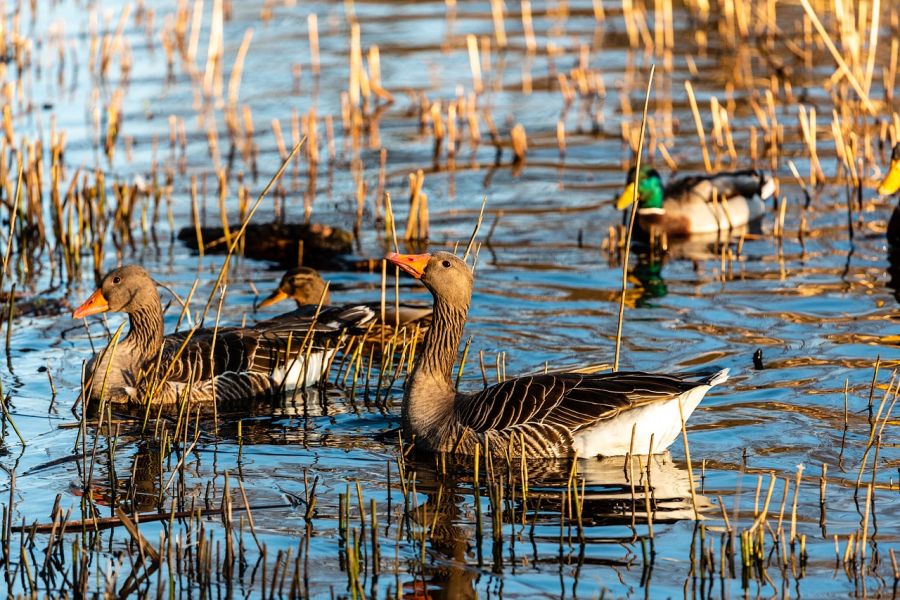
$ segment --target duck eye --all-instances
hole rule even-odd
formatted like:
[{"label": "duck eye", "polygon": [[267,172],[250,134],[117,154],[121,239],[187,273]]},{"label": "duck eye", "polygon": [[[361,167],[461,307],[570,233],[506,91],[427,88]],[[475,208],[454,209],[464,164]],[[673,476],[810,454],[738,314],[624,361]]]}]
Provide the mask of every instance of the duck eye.
[{"label": "duck eye", "polygon": [[442,266],[445,268],[449,268],[451,265],[450,261],[446,260],[445,259],[442,263]]},{"label": "duck eye", "polygon": [[114,276],[113,283],[115,284],[119,284],[121,280],[122,279],[118,276],[116,276],[115,278]]}]

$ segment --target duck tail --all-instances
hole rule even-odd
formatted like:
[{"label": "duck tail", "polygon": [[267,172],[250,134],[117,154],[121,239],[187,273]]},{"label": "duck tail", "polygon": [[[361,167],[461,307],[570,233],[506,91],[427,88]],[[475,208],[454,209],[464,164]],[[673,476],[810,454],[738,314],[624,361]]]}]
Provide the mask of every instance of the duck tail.
[{"label": "duck tail", "polygon": [[725,382],[728,378],[730,369],[728,367],[717,372],[703,381],[704,385],[707,385],[711,387]]},{"label": "duck tail", "polygon": [[766,200],[774,195],[776,191],[776,186],[774,178],[763,172],[761,176],[759,195],[762,200]]}]

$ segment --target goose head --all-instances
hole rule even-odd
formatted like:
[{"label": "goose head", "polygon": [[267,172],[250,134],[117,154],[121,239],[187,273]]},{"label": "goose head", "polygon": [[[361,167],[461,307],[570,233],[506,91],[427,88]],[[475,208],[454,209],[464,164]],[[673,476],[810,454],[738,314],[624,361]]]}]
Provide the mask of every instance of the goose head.
[{"label": "goose head", "polygon": [[258,308],[266,308],[291,297],[300,305],[318,305],[321,299],[322,305],[330,304],[326,283],[316,270],[306,267],[297,267],[286,272],[282,278],[277,289],[259,303]]},{"label": "goose head", "polygon": [[73,318],[77,319],[106,312],[121,312],[130,314],[154,307],[159,311],[160,299],[154,281],[144,269],[135,265],[127,265],[110,271],[102,280],[100,287],[82,304],[73,313]]},{"label": "goose head", "polygon": [[435,300],[461,309],[468,310],[471,300],[473,281],[473,275],[471,270],[465,262],[454,254],[449,252],[440,251],[432,254],[420,254],[416,255],[391,253],[387,256],[387,260],[422,282],[433,295]]}]

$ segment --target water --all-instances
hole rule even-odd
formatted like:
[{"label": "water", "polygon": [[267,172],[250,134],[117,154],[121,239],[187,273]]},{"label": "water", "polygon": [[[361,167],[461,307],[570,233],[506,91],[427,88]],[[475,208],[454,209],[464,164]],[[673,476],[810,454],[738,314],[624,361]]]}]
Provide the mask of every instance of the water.
[{"label": "water", "polygon": [[[376,501],[382,561],[379,576],[366,567],[360,584],[368,596],[508,597],[743,595],[739,536],[735,570],[720,581],[719,550],[728,524],[737,532],[749,528],[775,474],[768,524],[789,534],[798,465],[805,467],[795,510],[808,557],[801,565],[798,542],[787,568],[768,556],[768,581],[754,573],[746,584],[747,594],[819,597],[893,593],[889,550],[897,546],[897,451],[892,439],[894,418],[887,418],[874,476],[870,451],[864,481],[875,483],[867,531],[866,568],[849,569],[835,559],[835,534],[843,550],[865,521],[865,487],[854,503],[856,479],[869,437],[868,402],[876,355],[882,360],[874,396],[876,412],[899,354],[893,316],[896,304],[883,232],[893,201],[879,200],[868,185],[849,239],[845,180],[839,176],[830,124],[833,98],[822,82],[836,69],[826,50],[816,47],[811,68],[778,37],[768,61],[760,47],[728,38],[680,3],[674,7],[675,47],[668,70],[665,56],[630,50],[620,4],[605,2],[606,20],[597,25],[589,2],[534,4],[537,53],[528,57],[517,5],[507,4],[505,52],[493,47],[478,110],[490,113],[505,145],[498,165],[484,121],[477,149],[463,137],[452,169],[444,148],[435,166],[430,128],[419,129],[420,96],[448,101],[472,89],[465,34],[490,37],[494,31],[488,4],[460,2],[451,20],[444,2],[369,2],[353,4],[364,50],[379,45],[383,85],[397,100],[382,111],[376,136],[363,134],[356,148],[342,129],[340,91],[348,89],[349,4],[235,2],[224,30],[225,84],[246,29],[254,28],[238,101],[252,108],[259,176],[236,153],[227,205],[234,223],[239,170],[254,198],[281,162],[270,122],[277,117],[291,145],[291,110],[334,116],[336,160],[329,162],[324,122],[319,121],[321,163],[310,196],[313,220],[353,228],[358,178],[368,184],[358,254],[378,258],[386,250],[372,223],[380,148],[387,148],[386,189],[392,194],[400,226],[406,224],[407,174],[423,168],[431,216],[432,249],[467,243],[484,196],[487,201],[475,291],[467,334],[473,338],[470,358],[483,350],[491,379],[496,352],[504,352],[508,375],[556,366],[612,363],[621,274],[620,262],[601,247],[609,228],[623,221],[613,207],[632,153],[621,137],[623,122],[637,132],[648,67],[657,64],[650,119],[682,173],[704,168],[683,81],[692,81],[713,158],[723,168],[749,168],[751,137],[766,145],[752,102],[764,107],[773,54],[791,69],[792,97],[781,89],[774,112],[784,133],[776,168],[787,207],[782,241],[771,235],[778,215],[767,214],[761,237],[745,239],[739,257],[730,263],[706,247],[674,246],[660,271],[633,258],[622,346],[622,368],[667,372],[730,367],[730,382],[713,390],[691,419],[687,434],[704,538],[717,564],[712,579],[699,577],[701,531],[694,523],[685,447],[680,439],[650,468],[657,505],[651,568],[647,521],[639,485],[636,507],[621,462],[578,461],[586,492],[582,543],[573,519],[566,519],[560,543],[560,501],[568,472],[532,473],[532,497],[504,511],[502,544],[492,543],[491,504],[480,490],[486,533],[478,541],[471,464],[445,474],[428,459],[404,463],[418,483],[406,511],[398,473],[399,382],[385,405],[335,389],[325,395],[203,417],[198,439],[162,456],[156,437],[140,433],[141,415],[119,415],[119,436],[111,462],[109,429],[99,432],[93,480],[99,515],[111,517],[110,490],[138,489],[130,503],[144,512],[221,503],[227,473],[234,506],[243,506],[238,477],[253,508],[253,514],[256,538],[268,548],[266,572],[244,523],[247,566],[230,593],[262,597],[263,572],[272,573],[276,552],[303,549],[306,593],[349,597],[347,547],[338,526],[339,494],[349,493],[352,525],[358,530],[357,481],[367,510]],[[107,20],[113,32],[123,4],[62,2],[23,12],[34,53],[21,89],[32,110],[14,103],[16,135],[46,136],[51,118],[67,134],[66,183],[77,168],[108,170],[111,181],[171,170],[175,229],[191,224],[190,178],[206,179],[205,222],[217,224],[216,186],[204,121],[216,118],[220,165],[226,165],[229,145],[221,104],[205,108],[179,56],[170,77],[159,35],[176,4],[156,5],[151,36],[135,22],[136,6],[122,30],[134,65],[124,82],[115,57],[106,80],[88,71],[92,14]],[[9,425],[4,429],[2,466],[17,473],[11,523],[49,522],[53,500],[82,519],[84,473],[74,405],[82,363],[104,336],[103,318],[88,319],[89,331],[65,314],[16,320],[2,381],[24,448]],[[120,260],[141,263],[183,296],[199,277],[194,307],[201,311],[222,263],[219,256],[198,257],[169,236],[169,224],[160,218],[155,245],[144,235]],[[253,301],[277,283],[280,273],[262,261],[240,260],[231,270],[222,322],[254,320]],[[818,111],[818,150],[826,180],[807,209],[787,161],[808,178],[810,155],[799,131],[797,98]],[[128,535],[121,527],[95,537],[90,569],[108,573],[108,560],[123,561],[117,591],[130,570]],[[555,76],[578,67],[583,45],[590,70],[606,92],[578,98],[567,110]],[[329,273],[338,303],[378,298],[379,274]],[[93,124],[120,89],[124,119],[114,158],[108,162]],[[308,185],[307,162],[285,174],[287,219],[302,220]],[[737,162],[711,139],[711,96],[729,108]],[[800,6],[778,4],[777,24],[803,47]],[[306,23],[308,14],[318,14],[322,76],[313,78]],[[507,133],[516,122],[524,125],[530,145],[526,161],[514,167]],[[883,9],[876,74],[890,64],[889,6]],[[170,115],[184,120],[186,149],[169,149]],[[75,306],[93,290],[89,266],[79,284],[64,292]],[[141,524],[142,535],[155,546],[169,526],[165,521]],[[206,5],[198,44],[200,69],[206,56],[211,6]],[[315,480],[317,505],[309,528],[301,499]],[[174,581],[175,594],[200,594],[203,587],[183,577]],[[62,85],[53,35],[61,35],[67,50]],[[856,122],[856,134],[878,139],[878,120]],[[477,390],[482,376],[470,361],[462,387]],[[224,546],[221,516],[211,515],[204,526]],[[565,121],[567,152],[561,159],[556,145],[556,122]],[[19,288],[37,291],[49,283],[46,268]],[[428,300],[427,294],[404,279],[403,299]],[[818,485],[824,464],[828,468],[824,525]],[[886,163],[883,155],[864,170],[873,183]],[[38,536],[32,560],[43,565],[46,536]],[[266,200],[254,220],[272,220],[275,204]],[[707,28],[709,47],[699,48],[694,31]],[[668,175],[661,151],[652,142],[653,161]],[[875,75],[871,96],[881,100],[883,81]],[[109,244],[102,271],[119,260]],[[176,522],[171,535],[188,536],[188,524]],[[765,369],[755,370],[752,357],[759,348]],[[105,582],[92,576],[89,589],[102,590]],[[166,315],[170,330],[179,317],[173,308]],[[27,589],[21,570],[12,590]],[[633,114],[623,115],[623,97],[629,98]],[[88,539],[70,530],[66,543]],[[300,64],[299,94],[291,72]],[[739,76],[748,63],[756,79]],[[670,117],[674,136],[661,135]],[[88,454],[97,432],[88,427]],[[158,573],[145,591],[156,594]],[[430,533],[422,554],[422,526]],[[368,527],[362,545],[371,553]]]}]

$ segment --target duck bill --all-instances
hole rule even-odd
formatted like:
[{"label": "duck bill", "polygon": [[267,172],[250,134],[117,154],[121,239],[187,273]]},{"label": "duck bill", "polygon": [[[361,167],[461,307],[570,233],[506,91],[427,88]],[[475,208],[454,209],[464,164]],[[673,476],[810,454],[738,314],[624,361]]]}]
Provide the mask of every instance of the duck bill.
[{"label": "duck bill", "polygon": [[900,159],[893,159],[888,174],[880,184],[877,191],[881,195],[890,195],[896,193],[900,188]]},{"label": "duck bill", "polygon": [[622,193],[619,197],[616,202],[616,210],[623,210],[632,204],[634,197],[634,189],[635,185],[633,182],[628,184]]},{"label": "duck bill", "polygon": [[78,319],[84,318],[88,316],[102,313],[108,311],[109,307],[107,299],[103,296],[102,291],[98,289],[81,305],[73,312],[73,318]]},{"label": "duck bill", "polygon": [[431,258],[431,254],[420,254],[416,255],[410,254],[401,254],[392,252],[385,258],[390,262],[415,278],[420,280],[424,273],[425,269],[428,263]]},{"label": "duck bill", "polygon": [[266,308],[284,300],[286,300],[289,296],[285,293],[282,290],[278,289],[271,294],[260,302],[257,308]]}]

